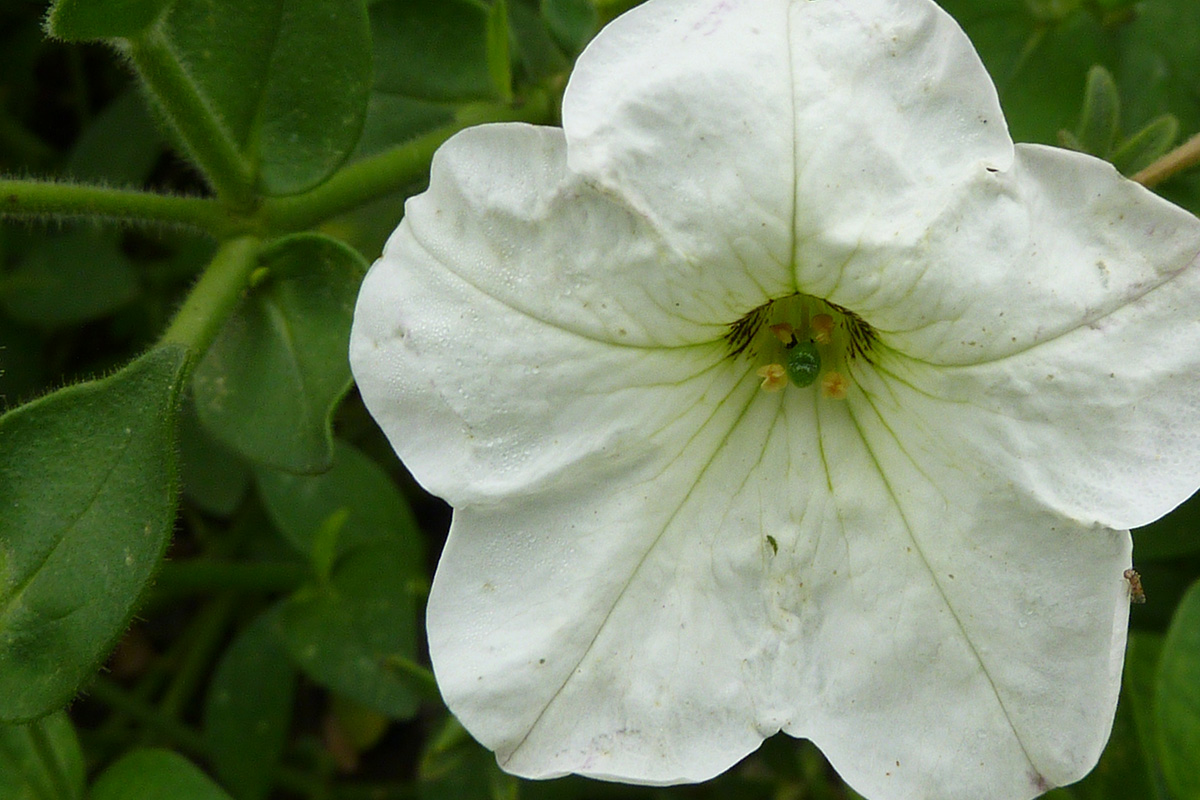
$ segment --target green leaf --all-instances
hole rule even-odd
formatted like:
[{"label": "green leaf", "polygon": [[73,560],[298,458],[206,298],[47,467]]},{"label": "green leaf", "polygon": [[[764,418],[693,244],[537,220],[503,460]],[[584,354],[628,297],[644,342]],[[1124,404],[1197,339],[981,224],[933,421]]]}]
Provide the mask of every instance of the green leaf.
[{"label": "green leaf", "polygon": [[104,771],[95,782],[90,793],[90,800],[232,800],[229,795],[187,759],[169,750],[145,748],[132,751]]},{"label": "green leaf", "polygon": [[454,106],[444,103],[434,103],[376,91],[371,94],[364,130],[352,159],[360,158],[382,152],[454,121]]},{"label": "green leaf", "polygon": [[1193,33],[1200,29],[1200,4],[1183,0],[1145,0],[1136,4],[1136,13],[1128,24],[1121,29],[1118,41],[1121,57],[1120,69],[1116,73],[1121,88],[1125,115],[1128,120],[1139,122],[1167,113],[1174,114],[1188,131],[1200,130],[1200,95],[1196,92],[1200,83],[1200,38]]},{"label": "green leaf", "polygon": [[345,160],[354,148],[363,126],[371,83],[371,33],[363,0],[309,0],[303,3],[280,0],[246,3],[236,0],[177,0],[167,18],[168,37],[194,82],[250,160],[258,165],[260,187],[270,195],[296,194],[319,184]]},{"label": "green leaf", "polygon": [[525,3],[515,2],[509,9],[509,21],[515,46],[517,59],[528,79],[535,82],[543,82],[564,78],[571,65],[557,45],[544,19]]},{"label": "green leaf", "polygon": [[63,169],[64,173],[76,180],[140,186],[150,174],[164,148],[161,137],[141,94],[134,90],[128,90],[112,102],[93,118],[80,134]]},{"label": "green leaf", "polygon": [[375,52],[374,61],[376,88],[385,92],[418,99],[449,101],[496,99],[498,85],[490,58],[494,25],[488,6],[476,0],[385,0],[373,4],[370,13]]},{"label": "green leaf", "polygon": [[1131,175],[1143,169],[1168,152],[1178,137],[1180,126],[1178,119],[1172,115],[1168,114],[1156,118],[1120,145],[1112,155],[1111,160],[1121,173]]},{"label": "green leaf", "polygon": [[333,458],[331,420],[335,407],[350,385],[351,377],[346,354],[356,292],[367,265],[360,255],[339,241],[319,234],[300,234],[278,240],[261,253],[257,283],[235,311],[195,372],[193,391],[199,418],[211,433],[251,461],[296,473],[318,473],[329,468]]},{"label": "green leaf", "polygon": [[1155,699],[1156,723],[1160,756],[1164,778],[1171,796],[1179,798],[1200,798],[1200,772],[1196,768],[1196,758],[1200,750],[1200,580],[1188,590],[1176,611],[1164,642],[1160,661]]},{"label": "green leaf", "polygon": [[21,721],[35,718],[65,704],[97,665],[127,625],[135,603],[160,560],[173,527],[176,498],[176,419],[186,351],[178,346],[160,346],[110,377],[62,389],[0,417],[0,558],[0,719]]},{"label": "green leaf", "polygon": [[1132,633],[1126,653],[1121,693],[1109,742],[1096,767],[1084,780],[1071,787],[1070,794],[1082,800],[1127,800],[1134,797],[1144,800],[1166,800],[1156,782],[1157,757],[1151,732],[1146,727],[1150,722],[1154,679],[1157,665],[1158,636]]},{"label": "green leaf", "polygon": [[264,614],[241,631],[225,652],[218,664],[206,697],[204,731],[213,765],[218,776],[239,800],[259,800],[268,794],[288,736],[295,685],[295,676],[288,653],[280,646],[273,614]]},{"label": "green leaf", "polygon": [[129,260],[119,249],[119,239],[115,234],[87,229],[75,229],[48,238],[39,246],[34,247],[15,269],[0,278],[0,303],[13,320],[40,327],[51,327],[77,324],[109,315],[136,299],[140,291],[140,284]]},{"label": "green leaf", "polygon": [[595,5],[589,0],[541,0],[541,14],[557,43],[568,53],[578,54],[597,31],[599,23]]},{"label": "green leaf", "polygon": [[306,477],[268,469],[256,470],[260,496],[275,526],[304,556],[312,558],[320,551],[321,533],[327,521],[344,514],[345,519],[337,533],[334,556],[327,558],[331,562],[358,546],[388,540],[397,544],[403,564],[390,580],[395,586],[409,579],[421,578],[425,573],[421,534],[407,502],[389,476],[372,460],[350,445],[337,441],[333,467],[321,476]]},{"label": "green leaf", "polygon": [[421,757],[418,767],[420,800],[454,800],[458,798],[489,798],[495,796],[492,790],[495,784],[496,759],[491,753],[475,742],[455,718],[447,716],[441,726],[431,736]]},{"label": "green leaf", "polygon": [[509,47],[509,27],[506,0],[495,0],[489,10],[487,21],[487,44],[486,53],[489,73],[498,95],[503,102],[511,102],[513,97],[512,84],[512,74]]},{"label": "green leaf", "polygon": [[1088,74],[1080,123],[1077,129],[1077,138],[1084,151],[1102,158],[1108,158],[1113,148],[1119,131],[1120,99],[1115,81],[1109,70],[1098,65],[1091,68]]},{"label": "green leaf", "polygon": [[1166,516],[1147,526],[1133,531],[1135,556],[1139,564],[1145,561],[1165,561],[1184,556],[1200,554],[1200,540],[1195,531],[1200,530],[1200,495],[1194,495]]},{"label": "green leaf", "polygon": [[83,795],[85,780],[84,762],[75,730],[65,712],[58,712],[31,723],[20,725],[0,725],[0,798],[7,800],[76,800]]},{"label": "green leaf", "polygon": [[114,38],[132,38],[151,26],[162,14],[172,0],[56,0],[50,10],[47,20],[47,31],[51,36],[69,41],[81,41]]},{"label": "green leaf", "polygon": [[1089,69],[1098,64],[1114,69],[1115,53],[1109,32],[1096,16],[1080,9],[1080,3],[1043,0],[1030,4],[1022,0],[945,0],[944,6],[962,25],[974,43],[997,86],[1009,126],[1015,140],[1055,144],[1059,129],[1074,127],[1079,112],[1081,87],[1085,85]]},{"label": "green leaf", "polygon": [[416,658],[416,606],[413,595],[397,577],[410,569],[401,547],[396,542],[382,541],[358,547],[342,559],[328,584],[309,586],[282,603],[279,614],[285,645],[298,665],[315,682],[389,716],[404,719],[414,716],[418,700],[403,664]]},{"label": "green leaf", "polygon": [[200,423],[193,403],[185,402],[181,416],[180,437],[181,469],[184,496],[205,512],[224,517],[232,515],[244,498],[250,483],[250,471],[239,455],[209,434]]}]

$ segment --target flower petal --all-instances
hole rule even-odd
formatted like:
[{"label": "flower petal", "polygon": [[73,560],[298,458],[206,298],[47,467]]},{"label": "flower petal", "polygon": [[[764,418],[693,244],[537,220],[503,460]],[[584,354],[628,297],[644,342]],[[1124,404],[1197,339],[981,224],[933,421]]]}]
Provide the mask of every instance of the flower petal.
[{"label": "flower petal", "polygon": [[563,172],[562,132],[519,125],[498,125],[466,130],[438,151],[430,191],[409,201],[406,218],[364,281],[356,310],[351,342],[351,363],[364,401],[422,485],[456,506],[530,492],[576,462],[620,464],[646,450],[646,431],[671,410],[644,396],[703,372],[725,358],[724,325],[693,322],[682,314],[706,315],[725,301],[721,285],[707,286],[688,264],[672,260],[636,218]]},{"label": "flower petal", "polygon": [[1042,507],[1012,487],[1003,471],[973,459],[942,438],[942,421],[913,413],[913,390],[881,374],[859,370],[849,399],[820,413],[820,430],[833,498],[812,535],[836,541],[797,555],[806,572],[805,594],[796,593],[793,606],[808,629],[793,644],[797,666],[794,695],[815,697],[815,707],[784,725],[787,732],[811,737],[850,784],[867,796],[939,798],[1029,798],[1082,777],[1093,766],[1107,739],[1119,687],[1128,603],[1123,570],[1129,566],[1131,543],[1128,533],[1077,523]]},{"label": "flower petal", "polygon": [[733,268],[756,241],[763,255],[753,267],[764,289],[774,297],[800,290],[820,296],[836,283],[841,249],[889,236],[897,224],[919,231],[942,209],[952,186],[986,166],[1005,170],[1013,153],[993,86],[965,35],[953,20],[928,0],[662,0],[635,8],[605,29],[580,57],[563,101],[563,117],[571,167],[614,192],[654,223],[679,251],[718,270]]},{"label": "flower petal", "polygon": [[[1119,176],[1105,163],[1062,151],[1022,146],[1013,175],[997,176],[994,187],[977,186],[964,204],[961,221],[947,221],[932,232],[927,265],[916,284],[909,284],[908,302],[896,296],[890,302],[921,323],[908,330],[882,333],[880,341],[906,357],[885,356],[881,364],[916,389],[908,404],[981,461],[1006,474],[1016,487],[1071,518],[1115,528],[1140,527],[1162,516],[1198,490],[1200,479],[1200,325],[1194,312],[1200,305],[1200,220]],[[900,315],[874,307],[884,292],[859,306],[873,323]]]},{"label": "flower petal", "polygon": [[533,778],[575,773],[650,784],[702,780],[722,771],[777,729],[815,739],[849,783],[871,796],[1028,798],[1083,775],[1099,757],[1115,707],[1128,600],[1121,572],[1129,565],[1129,535],[1079,525],[1026,502],[999,476],[942,447],[905,408],[856,394],[843,403],[798,393],[764,394],[753,377],[732,375],[705,384],[725,400],[697,406],[663,400],[683,412],[653,437],[656,454],[622,472],[579,469],[546,490],[505,503],[458,510],[429,601],[430,650],[446,702],[476,737],[495,750],[505,769]]}]

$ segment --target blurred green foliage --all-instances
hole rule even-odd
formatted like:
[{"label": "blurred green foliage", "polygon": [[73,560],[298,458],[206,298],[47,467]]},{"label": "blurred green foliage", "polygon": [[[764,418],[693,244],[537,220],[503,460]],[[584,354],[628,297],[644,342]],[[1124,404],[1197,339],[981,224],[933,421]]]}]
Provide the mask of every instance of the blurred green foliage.
[{"label": "blurred green foliage", "polygon": [[[810,744],[776,736],[731,772],[703,786],[662,789],[619,786],[572,778],[529,784],[505,775],[443,709],[423,659],[420,611],[449,514],[408,478],[352,392],[344,354],[357,282],[423,180],[433,148],[457,128],[496,118],[551,123],[572,62],[602,22],[635,3],[576,0],[316,0],[244,4],[226,0],[61,0],[0,3],[0,177],[30,176],[207,199],[200,204],[154,206],[153,224],[107,225],[60,216],[48,224],[9,220],[0,224],[0,409],[19,409],[0,419],[0,528],[0,800],[169,797],[190,800],[313,798],[854,798]],[[1070,145],[1136,172],[1200,126],[1200,5],[1193,0],[947,0],[994,76],[1015,139]],[[1050,796],[1083,800],[1135,797],[1182,800],[1200,795],[1200,500],[1135,534],[1135,555],[1149,602],[1134,608],[1122,695],[1110,746],[1092,776]],[[1162,186],[1167,197],[1200,212],[1200,175],[1192,173]],[[79,201],[77,216],[121,217],[119,195]],[[205,302],[228,322],[212,331],[188,311]],[[139,83],[119,54],[97,40],[115,40],[142,78]],[[216,246],[238,233],[243,249]]]}]

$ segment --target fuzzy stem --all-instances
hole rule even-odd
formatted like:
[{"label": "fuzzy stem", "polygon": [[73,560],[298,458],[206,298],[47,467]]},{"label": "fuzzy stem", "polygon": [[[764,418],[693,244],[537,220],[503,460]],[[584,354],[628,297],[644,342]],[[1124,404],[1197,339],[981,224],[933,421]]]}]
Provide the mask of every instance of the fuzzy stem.
[{"label": "fuzzy stem", "polygon": [[245,236],[229,240],[219,248],[212,261],[192,290],[161,339],[160,344],[176,343],[185,345],[196,359],[203,355],[238,302],[253,270],[257,264],[257,254],[260,242],[254,237]]},{"label": "fuzzy stem", "polygon": [[156,28],[151,28],[145,35],[129,41],[128,52],[142,79],[182,138],[195,162],[201,169],[219,196],[234,208],[247,209],[254,207],[256,199],[254,189],[254,167],[243,155],[231,135],[185,69],[163,34]]},{"label": "fuzzy stem", "polygon": [[139,191],[69,183],[11,179],[0,179],[0,218],[105,218],[131,224],[151,226],[163,224],[188,226],[221,238],[246,231],[252,224],[229,215],[218,202],[201,198],[166,195]]},{"label": "fuzzy stem", "polygon": [[1173,176],[1200,163],[1200,134],[1196,134],[1186,142],[1173,150],[1167,153],[1145,168],[1132,176],[1132,180],[1148,187],[1152,187]]},{"label": "fuzzy stem", "polygon": [[537,93],[519,108],[504,106],[487,106],[470,108],[453,124],[445,126],[381,153],[350,164],[335,174],[323,184],[303,194],[264,200],[259,216],[268,229],[281,233],[305,230],[325,220],[391,194],[427,178],[430,163],[437,148],[452,136],[467,127],[488,122],[521,121],[536,123],[548,122],[551,116],[550,103],[545,94]]}]

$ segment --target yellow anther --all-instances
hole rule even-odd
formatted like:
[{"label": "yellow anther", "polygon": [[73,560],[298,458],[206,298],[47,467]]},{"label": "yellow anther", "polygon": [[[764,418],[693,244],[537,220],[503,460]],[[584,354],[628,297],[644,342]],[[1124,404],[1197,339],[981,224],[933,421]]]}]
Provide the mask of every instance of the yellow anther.
[{"label": "yellow anther", "polygon": [[834,320],[832,316],[828,314],[819,314],[814,316],[811,323],[813,331],[812,339],[818,344],[830,344],[832,337],[832,333],[834,326]]},{"label": "yellow anther", "polygon": [[775,392],[780,390],[787,385],[788,381],[786,371],[783,365],[772,363],[760,367],[755,373],[763,379],[760,389],[770,392]]},{"label": "yellow anther", "polygon": [[793,326],[787,323],[772,324],[769,328],[772,334],[782,343],[786,346],[791,346],[796,340],[795,332]]},{"label": "yellow anther", "polygon": [[832,399],[846,399],[849,383],[846,377],[840,373],[835,371],[830,371],[821,376],[820,386],[822,396]]}]

